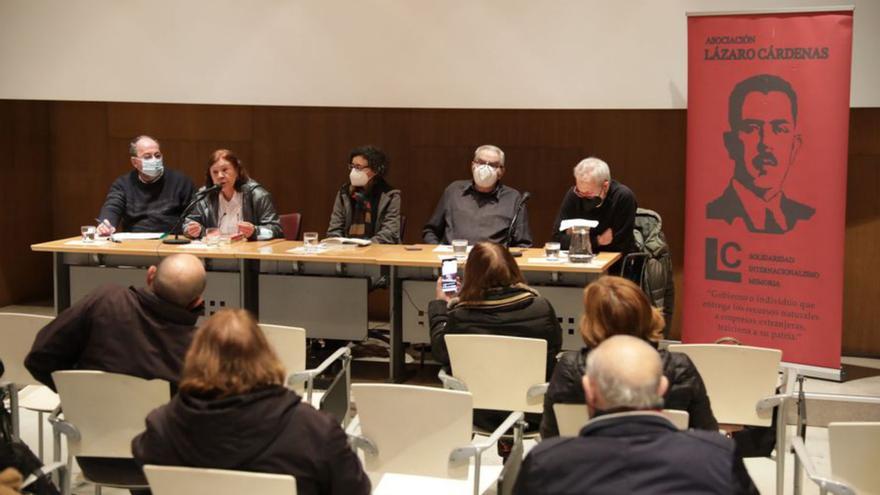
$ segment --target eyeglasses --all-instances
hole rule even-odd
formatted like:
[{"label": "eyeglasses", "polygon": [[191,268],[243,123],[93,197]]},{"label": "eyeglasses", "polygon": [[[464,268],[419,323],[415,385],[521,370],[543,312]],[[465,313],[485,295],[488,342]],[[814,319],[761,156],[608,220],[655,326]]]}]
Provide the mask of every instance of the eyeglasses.
[{"label": "eyeglasses", "polygon": [[477,166],[486,165],[491,167],[495,169],[499,169],[504,168],[504,165],[500,162],[490,162],[479,160],[474,160],[473,159],[472,164]]},{"label": "eyeglasses", "polygon": [[141,160],[158,159],[162,158],[162,153],[157,151],[158,152],[152,153],[147,153],[142,156],[139,157]]},{"label": "eyeglasses", "polygon": [[368,165],[364,165],[360,166],[353,163],[351,163],[347,165],[348,168],[354,170],[362,171],[370,168],[370,166]]}]

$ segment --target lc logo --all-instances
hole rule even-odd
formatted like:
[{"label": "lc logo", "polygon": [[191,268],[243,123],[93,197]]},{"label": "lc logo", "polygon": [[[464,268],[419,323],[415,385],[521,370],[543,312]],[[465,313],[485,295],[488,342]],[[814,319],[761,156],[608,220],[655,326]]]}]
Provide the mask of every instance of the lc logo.
[{"label": "lc logo", "polygon": [[737,268],[742,264],[739,255],[741,251],[740,245],[734,242],[727,242],[719,247],[719,241],[715,238],[706,238],[705,246],[706,256],[705,274],[707,280],[714,280],[737,283],[741,282],[741,274]]}]

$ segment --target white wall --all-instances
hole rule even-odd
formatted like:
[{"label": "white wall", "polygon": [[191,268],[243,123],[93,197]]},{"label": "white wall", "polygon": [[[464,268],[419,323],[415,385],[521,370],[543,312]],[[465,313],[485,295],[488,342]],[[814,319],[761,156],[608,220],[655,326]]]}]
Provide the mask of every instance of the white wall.
[{"label": "white wall", "polygon": [[[844,0],[737,1],[721,0],[159,0],[0,0],[0,99],[20,99],[378,107],[511,108],[686,108],[686,10],[733,10],[853,4]],[[855,0],[852,106],[880,107],[880,1]]]}]

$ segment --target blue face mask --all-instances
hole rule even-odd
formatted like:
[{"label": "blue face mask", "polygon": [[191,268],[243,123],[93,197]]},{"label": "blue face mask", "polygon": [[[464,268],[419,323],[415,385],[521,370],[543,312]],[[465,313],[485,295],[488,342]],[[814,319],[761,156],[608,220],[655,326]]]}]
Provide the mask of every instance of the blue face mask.
[{"label": "blue face mask", "polygon": [[151,178],[155,178],[161,175],[164,169],[163,162],[162,158],[152,158],[150,159],[141,159],[142,163],[141,172],[146,176]]}]

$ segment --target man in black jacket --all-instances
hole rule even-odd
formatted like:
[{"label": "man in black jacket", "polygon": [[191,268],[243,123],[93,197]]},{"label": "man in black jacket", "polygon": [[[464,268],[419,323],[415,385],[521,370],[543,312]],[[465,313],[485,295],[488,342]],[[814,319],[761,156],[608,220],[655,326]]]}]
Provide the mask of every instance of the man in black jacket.
[{"label": "man in black jacket", "polygon": [[523,463],[514,491],[518,495],[529,495],[559,493],[603,493],[654,494],[707,493],[722,494],[758,493],[731,441],[718,433],[702,431],[679,431],[658,412],[669,382],[663,375],[659,355],[649,344],[635,337],[619,335],[607,339],[588,355],[587,374],[582,381],[592,418],[576,438],[555,438],[542,442],[531,451]]},{"label": "man in black jacket", "polygon": [[25,366],[36,379],[54,390],[55,386],[51,373],[58,370],[80,369],[105,371],[130,375],[148,379],[161,378],[176,386],[185,356],[193,336],[194,326],[201,311],[206,275],[201,261],[192,255],[178,254],[163,259],[161,263],[148,269],[146,288],[122,287],[110,284],[97,289],[60,314],[38,333],[32,348],[25,360]]},{"label": "man in black jacket", "polygon": [[141,135],[134,138],[129,145],[130,162],[134,170],[120,176],[112,184],[100,212],[98,230],[100,235],[108,235],[117,230],[136,232],[169,232],[195,193],[193,182],[184,174],[175,170],[165,168],[159,142],[150,136]]}]

